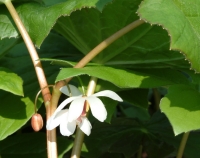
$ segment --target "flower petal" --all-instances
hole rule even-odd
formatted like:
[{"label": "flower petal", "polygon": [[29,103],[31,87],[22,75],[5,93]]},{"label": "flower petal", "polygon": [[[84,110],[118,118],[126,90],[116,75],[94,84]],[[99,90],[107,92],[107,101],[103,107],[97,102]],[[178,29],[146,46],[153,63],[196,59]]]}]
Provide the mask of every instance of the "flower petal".
[{"label": "flower petal", "polygon": [[[71,91],[71,95],[74,96],[79,96],[83,94],[77,89],[79,88],[77,88],[73,85],[68,84],[69,87]],[[65,95],[70,96],[70,93],[67,86],[64,86],[60,88],[60,91],[65,94]]]},{"label": "flower petal", "polygon": [[76,98],[71,104],[69,108],[69,110],[68,121],[70,122],[77,119],[82,114],[83,110],[84,104],[86,97],[78,97],[80,98]]},{"label": "flower petal", "polygon": [[107,117],[107,112],[104,105],[100,99],[93,96],[88,96],[86,100],[88,101],[91,109],[91,111],[94,117],[98,119],[99,121],[103,122]]},{"label": "flower petal", "polygon": [[52,117],[50,117],[47,121],[46,128],[47,130],[51,130],[55,128],[56,127],[61,124],[61,122],[65,121],[64,120],[68,115],[68,109],[63,110],[59,111],[56,115],[52,115]]},{"label": "flower petal", "polygon": [[100,96],[108,97],[114,100],[122,102],[123,100],[114,92],[109,90],[106,90],[99,92],[92,95],[90,96],[97,96],[95,97]]},{"label": "flower petal", "polygon": [[82,122],[81,123],[79,126],[82,131],[88,136],[90,135],[92,126],[91,125],[91,124],[87,118],[85,117],[81,117]]},{"label": "flower petal", "polygon": [[69,122],[67,121],[67,117],[65,118],[66,120],[61,123],[60,126],[60,133],[64,136],[69,136],[73,134],[76,128],[76,121]]},{"label": "flower petal", "polygon": [[69,103],[75,99],[80,97],[75,96],[77,97],[70,97],[64,100],[58,107],[55,111],[53,115],[55,115],[61,110]]}]

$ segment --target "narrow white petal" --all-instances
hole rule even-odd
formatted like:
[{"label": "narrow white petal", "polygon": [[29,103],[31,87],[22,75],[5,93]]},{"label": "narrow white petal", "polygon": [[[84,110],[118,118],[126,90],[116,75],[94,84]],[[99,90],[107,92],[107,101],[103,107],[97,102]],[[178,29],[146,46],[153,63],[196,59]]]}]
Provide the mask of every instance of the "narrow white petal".
[{"label": "narrow white petal", "polygon": [[56,127],[62,123],[60,122],[64,122],[66,117],[67,117],[68,113],[67,115],[68,111],[68,109],[63,110],[59,111],[56,115],[54,115],[47,120],[46,128],[47,130],[51,130],[55,128]]},{"label": "narrow white petal", "polygon": [[58,106],[58,107],[55,111],[53,115],[55,115],[61,110],[69,103],[75,99],[80,97],[70,97],[66,99]]},{"label": "narrow white petal", "polygon": [[60,125],[60,133],[64,136],[69,136],[73,134],[75,130],[76,126],[76,121],[68,122],[67,121],[65,122],[63,121]]},{"label": "narrow white petal", "polygon": [[92,126],[91,125],[91,124],[87,118],[85,117],[81,117],[82,122],[81,123],[79,126],[82,131],[88,136],[90,135]]},{"label": "narrow white petal", "polygon": [[70,122],[77,119],[81,114],[82,114],[85,100],[85,97],[78,97],[80,98],[76,98],[71,104],[69,108],[69,110],[68,121]]},{"label": "narrow white petal", "polygon": [[[69,83],[69,87],[71,91],[72,96],[79,96],[83,94],[78,90],[79,89],[74,86],[75,85],[70,85]],[[70,96],[70,93],[67,86],[64,86],[60,88],[60,91],[65,94],[65,95]]]},{"label": "narrow white petal", "polygon": [[100,99],[93,96],[88,96],[86,100],[88,101],[91,109],[91,111],[94,117],[98,119],[99,121],[103,122],[107,117],[107,112],[104,105]]},{"label": "narrow white petal", "polygon": [[122,102],[123,100],[118,96],[120,95],[118,95],[114,92],[109,90],[106,90],[99,92],[92,95],[90,96],[97,96],[95,97],[100,96],[108,97],[114,100]]}]

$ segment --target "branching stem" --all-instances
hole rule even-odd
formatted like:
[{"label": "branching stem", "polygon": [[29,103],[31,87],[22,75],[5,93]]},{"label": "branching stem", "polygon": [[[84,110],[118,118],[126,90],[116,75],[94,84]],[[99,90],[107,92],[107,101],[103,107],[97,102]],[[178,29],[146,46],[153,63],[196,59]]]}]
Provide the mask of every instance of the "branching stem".
[{"label": "branching stem", "polygon": [[[42,94],[43,98],[46,108],[46,113],[47,119],[51,116],[50,103],[51,96],[50,91],[48,87],[47,81],[43,70],[41,62],[38,60],[39,58],[38,54],[29,35],[26,30],[26,29],[23,24],[11,1],[9,0],[5,0],[4,4],[5,4],[11,15],[22,37],[28,50],[32,60],[36,73],[39,83],[40,87],[42,90]],[[57,158],[57,148],[55,140],[55,130],[51,130],[53,131],[47,131],[47,138],[48,154],[48,158]],[[45,87],[47,88],[44,88]]]}]

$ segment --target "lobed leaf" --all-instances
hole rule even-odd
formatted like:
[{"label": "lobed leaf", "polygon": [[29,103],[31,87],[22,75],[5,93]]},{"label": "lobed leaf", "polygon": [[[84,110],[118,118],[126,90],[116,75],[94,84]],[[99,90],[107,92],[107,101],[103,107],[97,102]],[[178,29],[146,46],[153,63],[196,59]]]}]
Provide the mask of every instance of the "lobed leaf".
[{"label": "lobed leaf", "polygon": [[[105,4],[112,1],[113,0],[80,0],[82,1],[76,0],[69,0],[67,1],[61,0],[57,1],[44,1],[46,5],[39,3],[33,2],[17,4],[16,9],[20,16],[31,38],[37,47],[40,47],[42,43],[47,36],[59,17],[62,16],[69,16],[72,12],[76,10],[81,9],[84,7],[95,7],[100,10],[102,10]],[[0,31],[0,38],[13,37],[18,37],[19,35],[14,23],[5,7],[5,6],[0,5],[0,28],[2,28]]]},{"label": "lobed leaf", "polygon": [[[152,66],[152,64],[156,64],[157,68],[164,67],[182,66],[183,64],[187,66],[184,62],[180,63],[184,58],[181,54],[173,51],[169,51],[169,46],[170,40],[166,32],[161,28],[157,26],[152,27],[148,24],[143,24],[117,40],[104,50],[96,57],[93,60],[93,62],[110,66],[129,67],[144,67],[148,68]],[[57,32],[65,37],[85,55],[101,42],[113,34],[127,25],[138,19],[138,17],[135,12],[138,8],[140,1],[136,0],[115,0],[112,4],[108,4],[103,10],[102,13],[97,10],[92,8],[90,9],[86,8],[79,11],[74,12],[69,16],[59,18],[57,22],[54,27]],[[174,63],[169,63],[172,61]]]},{"label": "lobed leaf", "polygon": [[[171,133],[170,125],[167,119],[164,115],[159,112],[156,112],[151,119],[147,121],[143,121],[136,119],[120,118],[116,118],[112,120],[111,124],[103,123],[95,123],[92,130],[90,137],[85,137],[85,145],[89,152],[84,152],[85,148],[82,152],[82,155],[88,158],[101,157],[107,152],[112,153],[121,153],[127,158],[133,157],[133,156],[137,151],[143,141],[145,150],[150,149],[149,144],[151,144],[151,147],[156,147],[155,143],[159,144],[159,150],[164,151],[166,148],[166,146],[159,142],[160,137],[156,137],[164,132],[168,132]],[[172,152],[174,150],[171,149],[164,153],[160,152],[156,152],[158,157],[163,157]],[[170,139],[173,139],[173,135],[171,135]],[[147,153],[149,156],[151,154]]]},{"label": "lobed leaf", "polygon": [[200,93],[191,86],[187,85],[175,85],[169,87],[168,93],[165,97],[161,99],[160,105],[162,112],[164,112],[172,125],[175,135],[177,135],[181,133],[199,129],[200,127],[200,117],[199,119],[200,111]]},{"label": "lobed leaf", "polygon": [[164,0],[144,0],[141,4],[139,9],[138,12],[140,16],[140,18],[145,20],[152,24],[156,24],[161,25],[164,29],[168,30],[169,35],[171,39],[170,49],[177,50],[184,54],[186,59],[191,63],[191,68],[198,72],[200,72],[200,57],[199,53],[200,49],[200,31],[199,24],[200,17],[199,13],[200,5],[200,1],[196,0],[192,1],[184,0],[180,1],[170,0],[162,1]]}]

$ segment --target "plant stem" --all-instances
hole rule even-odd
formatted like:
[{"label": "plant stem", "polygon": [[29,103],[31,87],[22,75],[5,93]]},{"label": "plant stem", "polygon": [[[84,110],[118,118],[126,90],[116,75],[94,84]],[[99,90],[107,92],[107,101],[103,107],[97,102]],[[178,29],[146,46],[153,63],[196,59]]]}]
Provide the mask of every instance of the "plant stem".
[{"label": "plant stem", "polygon": [[[76,68],[80,68],[84,67],[88,63],[103,50],[106,48],[112,43],[116,40],[130,31],[135,28],[139,26],[145,22],[142,20],[137,20],[135,21],[130,24],[126,26],[109,37],[103,41],[93,49],[83,58],[73,67]],[[61,81],[60,81],[56,84],[56,88],[60,89],[62,87],[72,79],[70,78],[66,79],[65,82]]]},{"label": "plant stem", "polygon": [[[50,103],[51,96],[46,79],[42,66],[41,62],[39,60],[38,61],[39,57],[31,39],[24,26],[21,20],[12,3],[10,0],[5,0],[4,4],[5,4],[11,15],[22,37],[28,50],[32,60],[36,73],[39,83],[41,89],[43,89],[42,92],[43,99],[45,104],[46,110],[47,119],[51,116]],[[53,131],[47,131],[47,138],[48,154],[48,158],[56,158],[57,156],[57,150],[55,142],[55,140],[51,138],[53,137],[51,136],[55,135],[55,131],[51,130]],[[45,87],[47,88],[44,88]]]},{"label": "plant stem", "polygon": [[139,149],[137,153],[137,158],[141,158],[142,154],[143,146],[141,145],[140,144]]},{"label": "plant stem", "polygon": [[140,25],[144,23],[144,21],[142,20],[137,20],[128,25],[123,28],[109,37],[103,41],[87,54],[74,68],[78,68],[83,67],[97,55],[103,50],[116,40],[133,29]]},{"label": "plant stem", "polygon": [[[5,4],[11,15],[22,37],[30,54],[32,60],[36,73],[40,86],[41,89],[46,86],[48,86],[41,63],[38,59],[39,59],[39,57],[35,48],[29,35],[26,30],[26,29],[23,24],[11,1],[10,0],[6,0],[5,3]],[[44,99],[44,101],[50,101],[51,97],[51,95],[48,87],[42,90],[42,94]]]},{"label": "plant stem", "polygon": [[190,132],[186,132],[185,134],[184,132],[181,142],[181,144],[180,144],[177,156],[177,158],[182,158],[183,154],[186,144],[188,137]]},{"label": "plant stem", "polygon": [[[138,26],[139,26],[145,22],[142,20],[137,20],[133,22],[120,30],[103,41],[92,50],[81,60],[73,67],[76,68],[81,68],[85,66],[88,63],[97,55],[103,50],[116,40],[122,36]],[[80,155],[82,143],[84,136],[78,127],[77,129],[77,136],[75,137],[75,141],[72,153],[72,158],[75,158]],[[71,79],[72,78],[68,78],[68,79],[61,81],[57,82],[53,91],[57,91],[57,95],[56,96],[52,95],[52,98],[51,103],[52,103],[51,107],[56,107],[60,96],[61,94],[61,92],[59,92],[59,89],[67,84]],[[78,141],[81,141],[81,143],[78,143]],[[77,144],[77,148],[76,146]],[[88,93],[87,94],[88,96]]]},{"label": "plant stem", "polygon": [[[79,158],[81,153],[81,150],[84,138],[84,133],[79,129],[81,128],[77,128],[77,130],[75,138],[73,147],[71,155],[71,158]],[[95,90],[97,81],[97,78],[95,77],[91,77],[88,87],[87,92],[87,96],[89,96],[93,94]]]},{"label": "plant stem", "polygon": [[152,91],[153,89],[154,102],[155,100],[155,106],[154,106],[156,111],[160,109],[159,104],[160,104],[161,96],[157,88],[153,88]]}]

